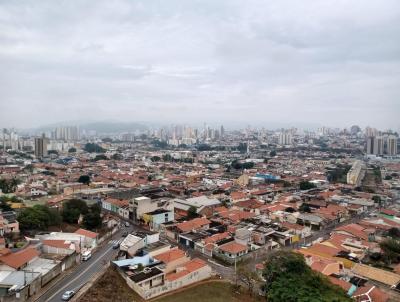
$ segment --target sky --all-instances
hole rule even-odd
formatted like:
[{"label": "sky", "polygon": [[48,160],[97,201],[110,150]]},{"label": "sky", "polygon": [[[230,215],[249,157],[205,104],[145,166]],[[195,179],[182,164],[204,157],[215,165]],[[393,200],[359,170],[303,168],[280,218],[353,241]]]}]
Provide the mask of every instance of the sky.
[{"label": "sky", "polygon": [[368,125],[382,129],[400,129],[400,1],[396,0],[292,0],[183,0],[55,1],[12,1],[0,0],[0,127],[32,127],[66,121],[108,121],[182,123],[233,123],[247,125],[293,125],[312,124],[336,127],[349,127],[355,123],[363,127]]}]

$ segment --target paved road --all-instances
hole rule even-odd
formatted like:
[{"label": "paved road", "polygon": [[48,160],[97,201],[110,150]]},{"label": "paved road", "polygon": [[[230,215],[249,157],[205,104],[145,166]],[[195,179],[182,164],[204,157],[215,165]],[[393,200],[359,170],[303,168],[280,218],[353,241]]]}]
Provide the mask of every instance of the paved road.
[{"label": "paved road", "polygon": [[118,232],[95,252],[89,260],[81,263],[74,271],[74,272],[55,284],[50,284],[51,288],[46,293],[36,300],[38,302],[59,302],[63,293],[68,290],[78,290],[91,279],[94,274],[101,270],[105,263],[113,259],[118,251],[112,248],[113,243],[122,241],[122,231],[127,229],[123,229]]}]

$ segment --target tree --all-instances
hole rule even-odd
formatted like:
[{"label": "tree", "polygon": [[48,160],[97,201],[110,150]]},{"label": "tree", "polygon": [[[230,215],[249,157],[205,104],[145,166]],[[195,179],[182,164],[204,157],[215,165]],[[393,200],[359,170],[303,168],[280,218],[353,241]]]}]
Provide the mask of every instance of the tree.
[{"label": "tree", "polygon": [[187,218],[190,219],[194,218],[198,216],[196,207],[192,206],[190,206],[188,210]]},{"label": "tree", "polygon": [[374,195],[372,198],[372,199],[374,202],[375,203],[376,203],[380,204],[381,202],[381,197],[378,195]]},{"label": "tree", "polygon": [[153,162],[157,162],[161,160],[162,159],[158,156],[153,156],[149,159]]},{"label": "tree", "polygon": [[299,210],[300,212],[304,212],[309,213],[311,212],[311,208],[305,203],[304,203],[300,205]]},{"label": "tree", "polygon": [[255,286],[259,280],[257,273],[253,272],[255,271],[250,271],[249,269],[242,265],[240,265],[237,270],[237,276],[247,287],[249,293],[252,294]]},{"label": "tree", "polygon": [[120,153],[116,153],[112,155],[112,159],[115,160],[123,160],[123,155]]},{"label": "tree", "polygon": [[400,241],[393,239],[386,239],[379,244],[382,251],[385,262],[389,264],[389,265],[393,263],[398,263],[400,260]]},{"label": "tree", "polygon": [[18,216],[18,220],[20,225],[21,230],[25,231],[32,230],[38,231],[43,230],[47,230],[49,226],[59,225],[61,222],[61,217],[57,210],[53,209],[43,205],[35,205],[35,206],[28,208],[23,209]]},{"label": "tree", "polygon": [[74,147],[72,147],[68,149],[68,153],[76,153],[77,151],[78,150]]},{"label": "tree", "polygon": [[86,143],[83,149],[87,152],[92,153],[104,153],[106,150],[97,144],[93,143]]},{"label": "tree", "polygon": [[104,138],[101,140],[105,143],[109,143],[113,142],[113,139],[108,137]]},{"label": "tree", "polygon": [[88,175],[81,175],[78,180],[78,182],[84,184],[89,185],[90,183],[90,176]]},{"label": "tree", "polygon": [[48,150],[48,154],[50,155],[51,154],[59,155],[58,151],[56,150]]},{"label": "tree", "polygon": [[311,183],[308,181],[301,181],[299,185],[300,190],[307,190],[317,187],[312,183]]},{"label": "tree", "polygon": [[16,191],[17,187],[20,182],[20,180],[14,177],[9,179],[1,178],[0,181],[0,190],[4,193],[12,193]]},{"label": "tree", "polygon": [[400,229],[395,227],[391,228],[390,228],[387,233],[388,235],[389,236],[395,239],[400,239]]},{"label": "tree", "polygon": [[94,230],[102,226],[102,220],[100,215],[96,212],[90,212],[83,216],[83,224],[86,229],[90,230]]},{"label": "tree", "polygon": [[83,200],[77,199],[72,199],[65,202],[64,201],[63,207],[63,211],[62,216],[64,221],[70,223],[77,223],[80,215],[82,214],[83,215],[87,214],[89,210],[87,205]]},{"label": "tree", "polygon": [[1,199],[0,202],[0,209],[2,212],[11,211],[12,211],[12,208],[11,207],[5,199]]},{"label": "tree", "polygon": [[106,155],[102,154],[98,154],[98,156],[97,154],[93,160],[95,161],[104,160],[108,160],[108,157]]},{"label": "tree", "polygon": [[275,157],[277,154],[278,153],[274,150],[273,149],[270,153],[271,158],[272,157]]},{"label": "tree", "polygon": [[342,289],[337,286],[330,283],[328,279],[322,275],[314,271],[306,264],[302,255],[291,251],[285,251],[283,250],[274,252],[268,255],[265,264],[265,268],[263,272],[263,276],[266,281],[263,286],[268,302],[273,302],[290,301],[295,302],[318,301],[326,302],[331,301],[343,302],[352,301]]}]

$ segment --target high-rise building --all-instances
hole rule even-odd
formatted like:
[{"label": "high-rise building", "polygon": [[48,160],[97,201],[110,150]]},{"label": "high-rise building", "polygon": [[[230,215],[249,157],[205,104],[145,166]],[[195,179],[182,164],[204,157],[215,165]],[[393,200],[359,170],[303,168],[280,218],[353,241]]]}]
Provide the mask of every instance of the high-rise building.
[{"label": "high-rise building", "polygon": [[279,144],[282,145],[292,145],[292,135],[290,133],[282,132],[284,133],[280,133],[279,138]]},{"label": "high-rise building", "polygon": [[397,137],[394,135],[389,135],[385,135],[377,136],[373,136],[367,137],[366,150],[367,154],[382,155],[387,155],[392,156],[397,154]]},{"label": "high-rise building", "polygon": [[390,155],[390,156],[397,155],[397,137],[394,135],[388,135],[385,142],[385,154]]},{"label": "high-rise building", "polygon": [[54,132],[53,138],[57,140],[74,141],[80,140],[79,139],[79,130],[77,126],[69,126],[65,127],[57,127]]},{"label": "high-rise building", "polygon": [[45,156],[47,156],[47,139],[43,133],[42,137],[36,138],[35,139],[35,154],[36,158],[41,158]]}]

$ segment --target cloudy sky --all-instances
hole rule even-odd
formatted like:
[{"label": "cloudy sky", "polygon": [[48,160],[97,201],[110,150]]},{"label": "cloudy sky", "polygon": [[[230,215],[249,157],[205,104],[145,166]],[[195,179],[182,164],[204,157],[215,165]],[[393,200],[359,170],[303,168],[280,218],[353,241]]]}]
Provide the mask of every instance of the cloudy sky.
[{"label": "cloudy sky", "polygon": [[55,1],[0,1],[0,126],[31,127],[64,121],[96,120],[166,122],[164,123],[216,122],[267,125],[279,124],[298,125],[309,123],[332,126],[348,127],[354,125],[400,129],[400,0],[319,0],[269,0],[185,0]]}]

